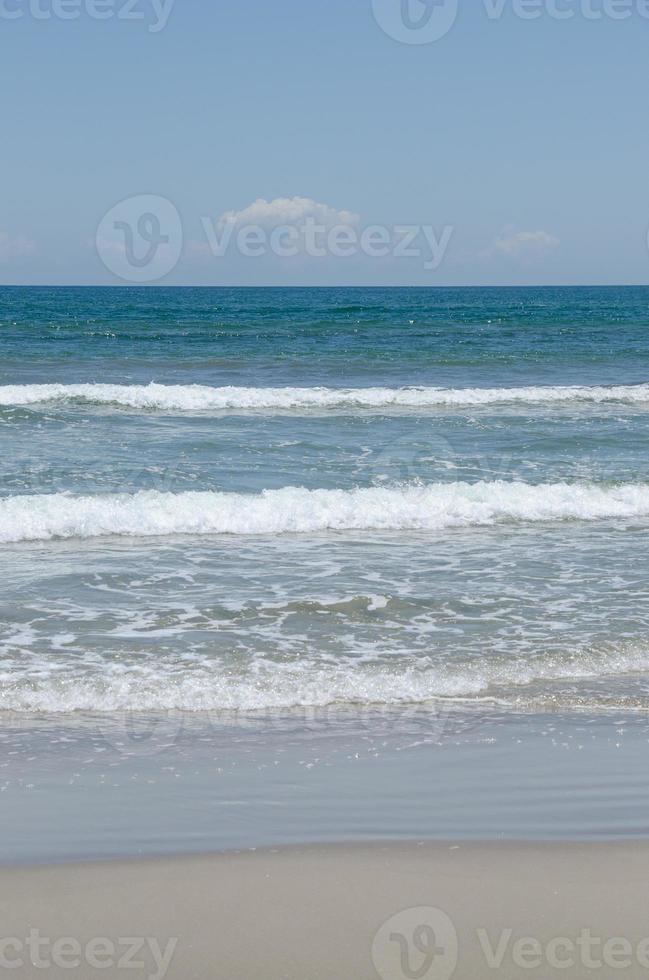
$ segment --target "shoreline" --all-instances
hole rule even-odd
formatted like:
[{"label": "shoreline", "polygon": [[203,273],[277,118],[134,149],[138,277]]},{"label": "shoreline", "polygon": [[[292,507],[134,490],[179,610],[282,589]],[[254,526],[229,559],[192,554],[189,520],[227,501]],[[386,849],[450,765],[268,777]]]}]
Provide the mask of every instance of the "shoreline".
[{"label": "shoreline", "polygon": [[[467,980],[542,975],[646,977],[649,964],[646,864],[649,840],[601,843],[427,842],[295,846],[184,857],[1,869],[4,953],[15,962],[26,955],[30,929],[41,939],[40,960],[65,971],[65,975],[122,977],[127,940],[140,967],[132,967],[131,975],[167,980],[238,978],[249,980],[312,980],[319,978],[404,980],[411,976]],[[44,976],[45,968],[24,964],[11,970],[15,977]],[[430,956],[429,970],[420,973]]]},{"label": "shoreline", "polygon": [[497,712],[459,710],[443,715],[426,711],[316,718],[243,719],[234,727],[217,719],[133,718],[122,717],[71,725],[56,720],[39,725],[7,725],[0,734],[0,795],[3,816],[0,864],[15,866],[243,851],[249,848],[412,840],[631,841],[649,839],[649,787],[646,782],[647,720],[629,716],[507,715]]}]

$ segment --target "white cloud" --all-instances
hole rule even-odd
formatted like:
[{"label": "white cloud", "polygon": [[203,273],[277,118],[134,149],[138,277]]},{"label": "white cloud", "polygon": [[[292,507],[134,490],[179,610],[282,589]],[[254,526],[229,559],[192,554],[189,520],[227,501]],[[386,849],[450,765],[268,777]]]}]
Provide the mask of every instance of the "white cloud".
[{"label": "white cloud", "polygon": [[330,228],[340,225],[357,225],[361,216],[350,211],[336,209],[326,204],[317,202],[312,199],[295,196],[291,198],[277,198],[270,201],[260,198],[244,209],[237,211],[233,210],[223,213],[219,219],[219,225],[252,226],[259,226],[263,228],[274,228],[287,225],[300,225],[310,218],[317,224]]},{"label": "white cloud", "polygon": [[99,236],[95,239],[87,239],[87,247],[93,250],[97,250],[101,253],[107,252],[111,252],[117,255],[125,256],[126,252],[126,248],[124,242],[114,241]]},{"label": "white cloud", "polygon": [[517,232],[509,227],[503,231],[494,241],[488,249],[481,253],[481,257],[488,258],[502,256],[524,262],[532,262],[542,259],[560,245],[560,240],[547,231],[542,230]]},{"label": "white cloud", "polygon": [[5,261],[32,253],[35,248],[35,242],[23,236],[12,238],[5,232],[0,231],[0,261]]},{"label": "white cloud", "polygon": [[245,256],[273,253],[285,258],[309,255],[322,256],[329,253],[323,244],[330,233],[336,234],[341,227],[357,233],[361,216],[348,210],[340,210],[309,198],[296,196],[291,198],[276,198],[270,201],[260,197],[243,209],[226,211],[217,220],[203,216],[201,222],[206,237],[205,241],[188,241],[187,248],[190,254],[202,257],[223,257],[232,246]]}]

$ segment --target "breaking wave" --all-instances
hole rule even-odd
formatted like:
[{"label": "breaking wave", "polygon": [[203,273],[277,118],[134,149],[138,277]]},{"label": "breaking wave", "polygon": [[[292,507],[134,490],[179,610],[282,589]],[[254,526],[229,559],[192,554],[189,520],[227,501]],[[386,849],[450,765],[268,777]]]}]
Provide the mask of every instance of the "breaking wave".
[{"label": "breaking wave", "polygon": [[378,410],[391,408],[418,409],[441,407],[474,407],[503,404],[606,403],[649,404],[649,384],[602,386],[539,386],[449,389],[434,387],[368,388],[286,387],[213,387],[201,385],[165,385],[153,383],[146,385],[94,384],[41,384],[0,386],[0,407],[14,407],[53,403],[62,403],[115,406],[137,410],[190,411],[264,410],[268,411],[357,408]]},{"label": "breaking wave", "polygon": [[347,531],[436,530],[517,522],[587,521],[649,517],[649,485],[632,483],[614,486],[579,483],[528,484],[520,482],[497,481],[472,483],[462,482],[334,490],[290,487],[253,494],[205,491],[176,493],[141,491],[136,493],[78,496],[63,493],[13,496],[0,499],[0,543],[11,543],[68,538],[93,538],[110,535],[142,537],[176,535],[253,535]]},{"label": "breaking wave", "polygon": [[[540,700],[546,685],[571,680],[580,683],[579,694],[572,699],[572,706],[608,707],[608,701],[596,687],[589,693],[582,682],[648,671],[649,655],[645,645],[639,644],[611,644],[606,648],[540,654],[527,659],[498,657],[477,662],[400,664],[395,666],[362,664],[351,659],[328,665],[308,660],[299,663],[281,664],[263,660],[242,673],[216,662],[210,667],[184,666],[156,660],[154,664],[125,665],[108,661],[80,670],[77,665],[43,664],[33,673],[18,665],[0,688],[0,710],[57,712],[174,711],[223,711],[244,712],[339,706],[368,707],[418,705],[439,701],[492,700],[498,703],[516,705],[528,689],[531,703]],[[646,696],[641,701],[645,709],[649,707]]]}]

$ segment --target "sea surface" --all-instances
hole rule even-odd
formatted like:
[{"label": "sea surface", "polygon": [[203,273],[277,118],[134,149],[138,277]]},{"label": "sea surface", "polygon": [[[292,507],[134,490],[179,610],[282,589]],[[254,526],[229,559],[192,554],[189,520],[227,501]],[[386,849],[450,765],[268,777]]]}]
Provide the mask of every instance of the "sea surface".
[{"label": "sea surface", "polygon": [[[0,292],[0,734],[25,767],[28,739],[59,746],[91,720],[112,752],[146,757],[152,730],[163,743],[204,725],[221,741],[226,727],[280,716],[265,744],[294,746],[297,728],[311,739],[336,730],[348,750],[356,737],[382,744],[397,730],[401,748],[425,734],[480,732],[485,712],[491,730],[529,718],[540,737],[553,738],[553,716],[564,726],[607,725],[606,744],[615,744],[615,726],[644,727],[649,701],[649,288],[384,289],[2,288]],[[31,786],[29,772],[13,768],[1,788]]]}]

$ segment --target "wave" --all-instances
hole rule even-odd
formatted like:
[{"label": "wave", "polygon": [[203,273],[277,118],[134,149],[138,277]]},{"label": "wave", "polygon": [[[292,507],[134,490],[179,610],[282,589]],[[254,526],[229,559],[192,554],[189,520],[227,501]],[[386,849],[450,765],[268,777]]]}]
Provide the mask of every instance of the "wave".
[{"label": "wave", "polygon": [[649,384],[602,386],[539,386],[447,389],[435,387],[369,388],[287,387],[213,387],[201,385],[165,385],[153,383],[146,385],[94,384],[44,384],[0,386],[0,406],[11,407],[58,403],[116,406],[138,410],[182,411],[281,410],[358,408],[376,410],[393,408],[416,409],[517,404],[604,403],[649,404]]},{"label": "wave", "polygon": [[[157,658],[154,665],[95,662],[94,668],[43,664],[34,671],[25,670],[21,662],[13,672],[5,662],[0,690],[0,710],[41,712],[202,711],[249,712],[331,707],[390,708],[462,701],[484,701],[521,707],[608,708],[612,700],[601,682],[622,675],[645,674],[649,668],[649,649],[638,642],[588,649],[540,654],[527,659],[495,657],[473,661],[408,664],[395,665],[359,663],[351,659],[334,664],[308,660],[291,664],[262,660],[242,673],[215,662],[211,667],[168,663]],[[574,693],[563,687],[570,681],[580,682]],[[635,706],[649,708],[646,693]],[[633,706],[631,699],[623,697],[619,703]]]},{"label": "wave", "polygon": [[207,491],[174,493],[143,491],[131,494],[77,496],[66,493],[12,496],[0,499],[0,544],[61,538],[93,538],[111,535],[142,537],[176,535],[242,535],[293,534],[332,531],[430,531],[461,527],[477,527],[512,522],[593,521],[601,519],[635,519],[649,516],[649,484],[628,484],[609,486],[580,483],[527,484],[520,482],[497,481],[472,483],[463,482],[332,490],[289,487],[252,494]]}]

